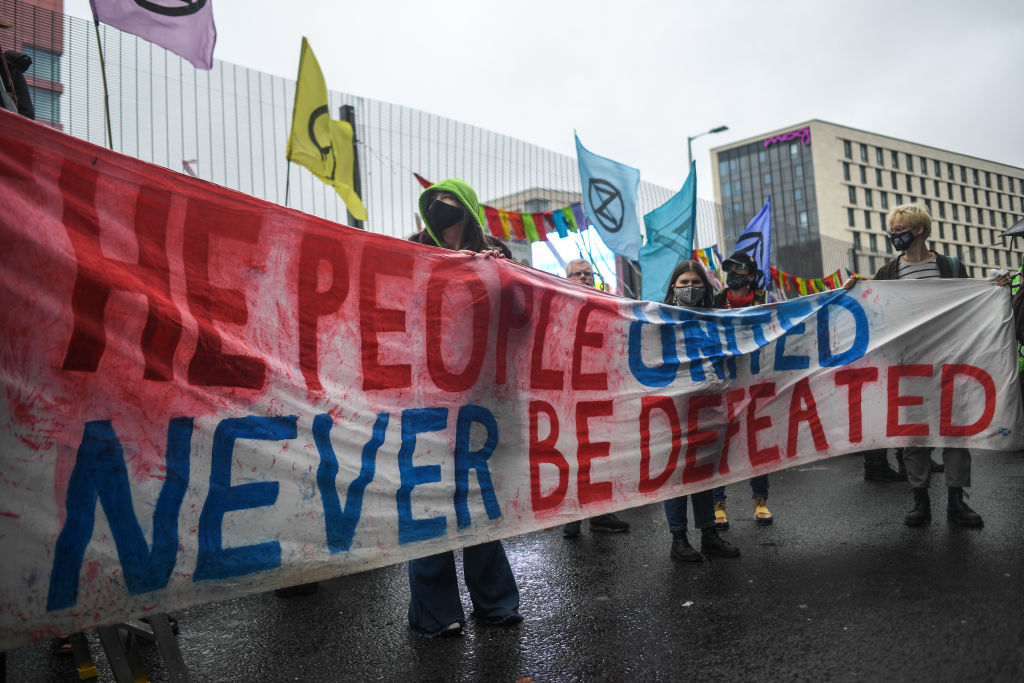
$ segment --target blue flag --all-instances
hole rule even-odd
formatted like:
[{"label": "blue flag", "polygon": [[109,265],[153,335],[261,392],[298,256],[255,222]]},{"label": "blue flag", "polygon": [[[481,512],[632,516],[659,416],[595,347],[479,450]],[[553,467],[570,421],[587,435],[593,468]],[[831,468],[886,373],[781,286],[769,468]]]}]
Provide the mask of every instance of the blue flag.
[{"label": "blue flag", "polygon": [[639,170],[594,154],[585,149],[577,136],[575,136],[584,205],[587,218],[610,250],[632,260],[636,260],[641,244],[641,234],[637,213],[637,201],[640,176]]},{"label": "blue flag", "polygon": [[692,259],[696,212],[696,181],[695,164],[691,164],[688,176],[681,190],[664,204],[644,216],[647,233],[647,242],[639,252],[639,261],[642,274],[642,299],[659,302],[664,300],[672,271],[681,261]]},{"label": "blue flag", "polygon": [[766,288],[770,279],[769,273],[771,234],[771,200],[769,196],[760,212],[754,218],[738,239],[733,252],[744,252],[752,258],[763,275],[764,281],[758,284],[760,288]]}]

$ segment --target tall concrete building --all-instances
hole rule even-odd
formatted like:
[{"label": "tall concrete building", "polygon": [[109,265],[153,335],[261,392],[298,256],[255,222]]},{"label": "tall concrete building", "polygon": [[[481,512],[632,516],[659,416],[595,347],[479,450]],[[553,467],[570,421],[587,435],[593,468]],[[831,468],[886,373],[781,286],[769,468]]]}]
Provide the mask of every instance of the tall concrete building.
[{"label": "tall concrete building", "polygon": [[1024,169],[815,119],[710,150],[716,199],[723,207],[723,244],[728,250],[770,195],[773,207],[772,262],[785,271],[801,277],[819,277],[845,265],[868,276],[895,254],[886,240],[886,218],[889,208],[914,201],[926,204],[933,218],[931,242],[936,251],[959,256],[973,276],[984,276],[990,267],[1018,267],[1019,261],[996,235],[1024,217]]}]

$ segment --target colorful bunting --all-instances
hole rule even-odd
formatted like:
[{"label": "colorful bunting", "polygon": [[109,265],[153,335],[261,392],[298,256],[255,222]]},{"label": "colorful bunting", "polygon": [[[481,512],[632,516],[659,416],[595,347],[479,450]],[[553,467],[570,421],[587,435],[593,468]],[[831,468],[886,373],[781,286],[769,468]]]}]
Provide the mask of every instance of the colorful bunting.
[{"label": "colorful bunting", "polygon": [[781,300],[787,298],[785,293],[795,291],[802,296],[812,293],[817,293],[837,289],[851,276],[851,270],[842,267],[829,275],[822,278],[801,278],[779,270],[775,266],[771,266],[769,275],[776,293]]}]

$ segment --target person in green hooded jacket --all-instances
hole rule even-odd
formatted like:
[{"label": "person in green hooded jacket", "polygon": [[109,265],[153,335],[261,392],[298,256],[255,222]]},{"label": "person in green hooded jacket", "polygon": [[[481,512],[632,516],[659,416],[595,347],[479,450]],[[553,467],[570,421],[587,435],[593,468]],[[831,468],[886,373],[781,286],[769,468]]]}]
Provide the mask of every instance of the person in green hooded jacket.
[{"label": "person in green hooded jacket", "polygon": [[[421,194],[419,204],[424,230],[409,237],[414,242],[469,253],[482,253],[511,258],[511,252],[501,241],[484,234],[480,217],[480,208],[475,191],[463,180],[449,179],[430,187]],[[408,567],[410,586],[409,627],[414,634],[426,637],[448,637],[461,635],[465,622],[465,614],[462,607],[453,551],[412,560]],[[462,549],[465,581],[473,604],[472,616],[478,623],[488,625],[513,625],[523,621],[519,611],[519,594],[516,582],[501,542],[493,541]]]}]

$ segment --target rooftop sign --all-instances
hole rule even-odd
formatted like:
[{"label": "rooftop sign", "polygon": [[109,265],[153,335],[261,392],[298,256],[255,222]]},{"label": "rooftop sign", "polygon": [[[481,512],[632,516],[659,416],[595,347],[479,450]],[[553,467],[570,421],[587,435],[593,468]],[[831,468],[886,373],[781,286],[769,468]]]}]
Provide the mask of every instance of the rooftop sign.
[{"label": "rooftop sign", "polygon": [[764,147],[767,147],[775,143],[784,142],[797,139],[801,141],[802,145],[806,146],[810,144],[810,131],[809,126],[795,131],[792,131],[768,138],[764,140]]}]

